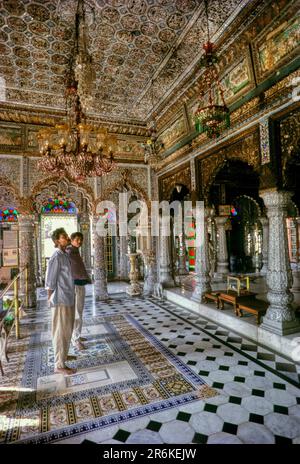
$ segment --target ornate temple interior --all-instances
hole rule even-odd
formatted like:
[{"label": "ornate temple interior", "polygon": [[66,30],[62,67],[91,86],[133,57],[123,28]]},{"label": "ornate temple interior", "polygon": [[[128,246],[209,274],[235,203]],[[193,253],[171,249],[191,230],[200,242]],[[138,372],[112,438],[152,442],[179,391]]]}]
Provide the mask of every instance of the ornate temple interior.
[{"label": "ornate temple interior", "polygon": [[[300,0],[0,0],[0,444],[152,444],[300,444],[300,27]],[[52,232],[62,227],[69,237],[77,231],[82,238],[79,255],[89,279],[68,275],[72,285],[84,285],[81,337],[75,344],[69,336],[65,364],[58,367],[50,300],[48,283],[53,254],[61,252],[69,263],[64,245],[54,245]],[[68,329],[61,325],[63,337]],[[57,283],[63,274],[57,271]]]}]

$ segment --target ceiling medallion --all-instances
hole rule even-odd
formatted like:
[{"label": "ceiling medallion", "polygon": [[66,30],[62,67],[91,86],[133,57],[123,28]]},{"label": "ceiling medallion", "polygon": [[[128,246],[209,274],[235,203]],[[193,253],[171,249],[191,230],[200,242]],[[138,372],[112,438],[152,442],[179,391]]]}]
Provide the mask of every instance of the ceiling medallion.
[{"label": "ceiling medallion", "polygon": [[203,77],[204,86],[208,89],[208,102],[199,105],[194,115],[196,131],[201,132],[205,132],[209,138],[217,138],[226,129],[230,127],[230,117],[229,108],[226,106],[224,98],[224,92],[221,85],[218,71],[215,64],[217,63],[218,59],[214,49],[214,45],[210,41],[208,10],[208,0],[206,0],[205,5],[207,24],[208,41],[203,46],[205,53],[200,62],[201,66],[205,66]]},{"label": "ceiling medallion", "polygon": [[148,164],[152,168],[155,170],[159,170],[163,158],[162,157],[161,151],[164,146],[163,143],[159,142],[158,139],[156,122],[154,117],[153,108],[154,110],[153,95],[153,80],[151,86],[151,93],[152,115],[152,119],[148,127],[148,137],[145,143],[141,144],[144,149],[144,162]]},{"label": "ceiling medallion", "polygon": [[92,77],[92,61],[90,56],[87,52],[87,42],[85,34],[84,14],[83,1],[79,0],[77,8],[75,24],[75,48],[67,78],[66,99],[67,122],[54,127],[42,129],[38,134],[40,152],[43,156],[39,163],[39,167],[45,172],[62,176],[66,175],[78,181],[82,181],[89,177],[101,176],[110,173],[115,167],[113,156],[117,142],[116,136],[109,134],[106,128],[99,128],[86,124],[81,99],[87,104],[91,101],[88,92]]}]

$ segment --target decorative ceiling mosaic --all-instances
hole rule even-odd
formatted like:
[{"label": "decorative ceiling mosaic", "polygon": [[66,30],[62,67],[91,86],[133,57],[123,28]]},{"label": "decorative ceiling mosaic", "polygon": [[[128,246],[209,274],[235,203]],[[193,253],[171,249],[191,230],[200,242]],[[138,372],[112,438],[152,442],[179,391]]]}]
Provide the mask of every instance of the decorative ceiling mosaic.
[{"label": "decorative ceiling mosaic", "polygon": [[[89,35],[89,50],[92,55],[97,78],[93,94],[94,100],[91,113],[108,120],[146,122],[152,109],[150,86],[154,78],[154,105],[160,104],[168,95],[192,69],[202,53],[202,45],[206,38],[206,26],[204,16],[204,2],[200,0],[90,0],[85,4]],[[6,101],[51,108],[64,108],[65,75],[73,48],[74,38],[74,24],[77,0],[0,0],[0,78],[4,78],[6,87],[5,96]],[[247,2],[246,0],[211,0],[209,10],[210,29],[213,39],[221,36],[225,29]]]}]

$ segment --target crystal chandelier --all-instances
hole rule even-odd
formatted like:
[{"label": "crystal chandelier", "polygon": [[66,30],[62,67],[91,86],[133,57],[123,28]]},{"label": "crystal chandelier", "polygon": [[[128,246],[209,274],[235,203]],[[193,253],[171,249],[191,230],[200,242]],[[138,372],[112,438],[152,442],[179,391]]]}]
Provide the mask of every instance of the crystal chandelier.
[{"label": "crystal chandelier", "polygon": [[[160,142],[158,140],[156,121],[155,121],[154,116],[148,127],[148,137],[146,143],[142,144],[144,151],[144,162],[146,163],[155,170],[159,169],[162,159],[161,153],[160,152],[164,145]],[[153,81],[151,84],[151,93],[152,115],[153,113],[154,104],[153,101]]]},{"label": "crystal chandelier", "polygon": [[[90,57],[84,62],[84,55],[80,46],[80,39],[81,21],[84,17],[82,0],[79,0],[76,16],[75,60],[72,60],[67,78],[66,99],[67,123],[43,129],[38,134],[40,152],[43,156],[39,163],[39,167],[45,172],[62,176],[66,175],[75,180],[84,180],[88,177],[102,176],[112,171],[115,166],[113,156],[117,141],[116,136],[109,134],[106,128],[99,128],[86,124],[81,99],[87,103],[90,101],[88,95],[84,96],[83,91],[87,88],[91,73],[86,77],[82,71],[92,65]],[[79,63],[84,64],[78,72]],[[75,69],[72,68],[75,61]]]},{"label": "crystal chandelier", "polygon": [[221,132],[230,126],[230,121],[229,108],[226,106],[224,98],[224,92],[221,85],[217,68],[215,64],[217,63],[218,59],[214,50],[214,45],[210,41],[208,10],[208,0],[205,0],[205,5],[207,24],[207,29],[208,41],[202,46],[205,52],[204,56],[200,62],[201,66],[205,66],[203,77],[204,86],[208,89],[208,104],[199,105],[194,115],[196,130],[199,132],[206,132],[209,138],[215,138],[220,136]]}]

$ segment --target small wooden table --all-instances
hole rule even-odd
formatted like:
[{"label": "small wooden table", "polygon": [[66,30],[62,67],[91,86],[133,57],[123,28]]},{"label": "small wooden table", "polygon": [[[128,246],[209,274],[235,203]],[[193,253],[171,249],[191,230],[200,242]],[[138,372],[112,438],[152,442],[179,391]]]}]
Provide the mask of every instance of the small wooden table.
[{"label": "small wooden table", "polygon": [[243,300],[238,302],[237,307],[238,315],[240,318],[243,314],[242,311],[245,311],[255,315],[257,324],[260,324],[261,317],[265,314],[269,305],[270,304],[262,300],[259,300],[255,298],[244,298]]},{"label": "small wooden table", "polygon": [[256,294],[252,292],[245,290],[241,290],[239,296],[237,292],[230,290],[226,291],[228,292],[224,292],[220,293],[219,298],[220,305],[221,305],[220,309],[223,310],[224,308],[224,304],[225,302],[233,305],[236,315],[240,315],[238,313],[238,303],[243,301],[242,300],[245,298],[250,298],[254,299]]},{"label": "small wooden table", "polygon": [[204,293],[204,300],[207,304],[208,300],[211,300],[216,303],[217,309],[219,309],[219,298],[220,292],[208,292]]}]

